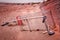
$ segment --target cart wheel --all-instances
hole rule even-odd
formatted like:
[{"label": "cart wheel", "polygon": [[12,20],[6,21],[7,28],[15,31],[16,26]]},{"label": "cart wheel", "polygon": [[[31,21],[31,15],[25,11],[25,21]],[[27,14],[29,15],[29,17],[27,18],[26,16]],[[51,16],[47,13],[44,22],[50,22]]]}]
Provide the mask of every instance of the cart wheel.
[{"label": "cart wheel", "polygon": [[52,35],[56,34],[54,33],[56,32],[51,31],[47,34]]},{"label": "cart wheel", "polygon": [[36,31],[40,31],[38,28]]}]

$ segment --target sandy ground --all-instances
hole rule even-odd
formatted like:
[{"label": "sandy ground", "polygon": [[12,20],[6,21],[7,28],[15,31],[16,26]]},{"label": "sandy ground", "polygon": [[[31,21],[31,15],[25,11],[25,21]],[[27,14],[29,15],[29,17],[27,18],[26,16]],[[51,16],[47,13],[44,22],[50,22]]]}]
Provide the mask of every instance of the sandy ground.
[{"label": "sandy ground", "polygon": [[0,40],[60,40],[60,33],[56,32],[54,35],[50,36],[46,33],[46,34],[41,33],[44,31],[31,31],[33,32],[27,31],[20,31],[20,27],[13,27],[3,26],[5,27],[0,27]]}]

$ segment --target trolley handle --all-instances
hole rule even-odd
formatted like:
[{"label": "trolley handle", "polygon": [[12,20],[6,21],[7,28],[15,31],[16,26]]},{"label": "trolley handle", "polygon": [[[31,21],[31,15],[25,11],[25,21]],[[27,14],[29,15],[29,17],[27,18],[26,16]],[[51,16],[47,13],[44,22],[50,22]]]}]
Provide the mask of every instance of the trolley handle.
[{"label": "trolley handle", "polygon": [[46,21],[47,17],[48,16],[44,16],[43,19],[42,23],[44,23]]}]

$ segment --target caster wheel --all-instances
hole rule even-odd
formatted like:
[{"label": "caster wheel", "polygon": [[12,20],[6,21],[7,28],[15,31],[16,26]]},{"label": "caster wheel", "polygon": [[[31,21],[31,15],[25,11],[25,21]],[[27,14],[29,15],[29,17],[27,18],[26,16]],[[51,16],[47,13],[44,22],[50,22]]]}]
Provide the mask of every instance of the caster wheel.
[{"label": "caster wheel", "polygon": [[56,34],[54,33],[56,32],[51,31],[47,34],[52,35]]},{"label": "caster wheel", "polygon": [[35,30],[38,31],[39,31],[39,29]]}]

